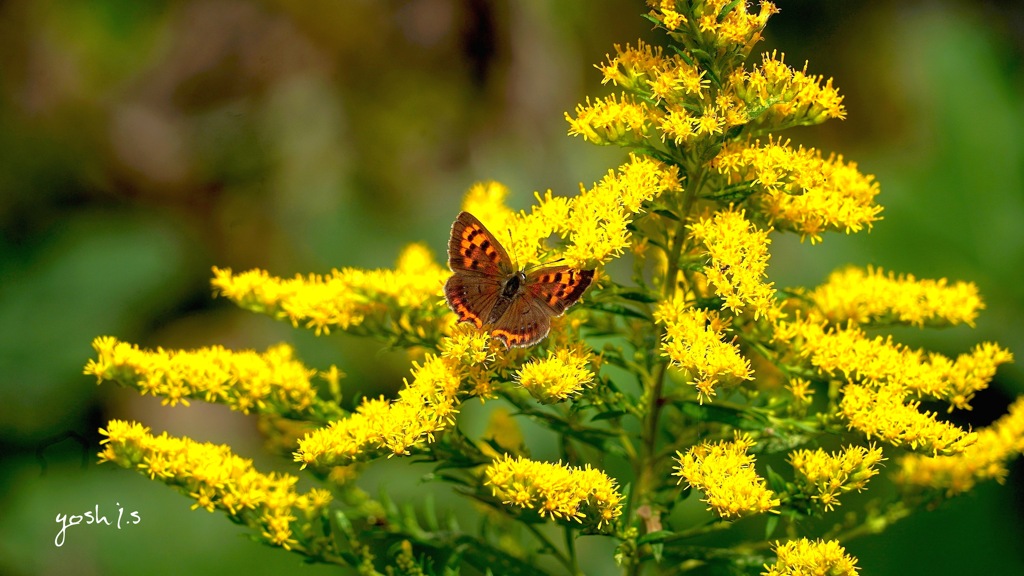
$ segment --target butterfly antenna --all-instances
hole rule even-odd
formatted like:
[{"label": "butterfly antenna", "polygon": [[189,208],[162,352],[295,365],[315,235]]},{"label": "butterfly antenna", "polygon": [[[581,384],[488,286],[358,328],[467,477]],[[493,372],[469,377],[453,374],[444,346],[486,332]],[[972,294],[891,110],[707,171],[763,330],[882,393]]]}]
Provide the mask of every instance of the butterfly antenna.
[{"label": "butterfly antenna", "polygon": [[[509,246],[510,248],[514,246],[514,241],[511,228],[508,228],[507,231],[509,238]],[[514,266],[516,270],[520,270],[518,263],[518,255],[515,251],[512,256],[514,262]]]},{"label": "butterfly antenna", "polygon": [[547,266],[566,260],[562,257],[553,260],[549,261],[540,263],[530,266],[528,266],[524,272],[529,270]]}]

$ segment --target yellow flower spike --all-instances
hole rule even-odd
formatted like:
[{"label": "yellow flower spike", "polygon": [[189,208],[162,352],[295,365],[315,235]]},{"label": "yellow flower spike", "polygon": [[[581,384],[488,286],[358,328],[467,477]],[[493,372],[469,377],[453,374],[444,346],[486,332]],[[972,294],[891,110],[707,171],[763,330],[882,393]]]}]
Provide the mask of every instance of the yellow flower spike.
[{"label": "yellow flower spike", "polygon": [[767,489],[765,480],[757,476],[754,467],[754,457],[746,453],[754,443],[748,435],[738,433],[735,440],[713,443],[706,441],[689,449],[685,454],[677,452],[676,461],[678,465],[674,474],[687,482],[688,486],[704,493],[705,497],[701,501],[708,504],[708,509],[726,519],[773,511],[781,502],[772,491]]},{"label": "yellow flower spike", "polygon": [[682,298],[676,298],[659,304],[654,313],[655,320],[665,326],[666,332],[662,346],[664,355],[670,358],[673,366],[690,373],[693,385],[697,388],[699,402],[710,399],[716,394],[715,387],[721,382],[729,384],[752,379],[750,364],[735,345],[724,341],[724,326],[717,312],[689,308]]},{"label": "yellow flower spike", "polygon": [[309,418],[316,420],[336,416],[339,412],[334,405],[319,399],[311,379],[317,372],[296,361],[292,348],[283,344],[271,348],[262,354],[251,351],[232,351],[216,346],[188,351],[142,350],[136,345],[125,343],[111,337],[99,337],[93,343],[98,358],[89,361],[83,372],[97,377],[98,382],[111,381],[163,398],[164,405],[187,404],[189,399],[200,399],[213,403],[223,404],[236,411]]},{"label": "yellow flower spike", "polygon": [[[303,494],[295,491],[296,477],[284,474],[261,474],[253,468],[252,461],[233,454],[228,446],[197,442],[188,438],[178,438],[163,434],[154,437],[147,428],[135,422],[112,420],[100,432],[104,437],[100,462],[113,462],[123,467],[138,470],[177,488],[196,499],[193,509],[222,510],[235,521],[256,530],[267,543],[289,549],[304,549],[309,543],[304,535],[319,535],[323,522],[321,514],[332,501],[330,494],[322,489]],[[154,471],[157,461],[160,468],[159,472]]]},{"label": "yellow flower spike", "polygon": [[385,453],[391,455],[409,455],[412,448],[434,441],[434,434],[451,426],[458,411],[458,396],[468,369],[460,362],[430,354],[421,363],[413,362],[413,379],[399,392],[397,400],[389,401],[383,398],[364,400],[355,413],[330,425],[307,434],[299,443],[299,448],[293,456],[296,462],[325,469],[367,459]]},{"label": "yellow flower spike", "polygon": [[755,317],[765,316],[772,320],[779,314],[772,283],[764,283],[768,261],[768,231],[760,230],[746,219],[743,210],[728,209],[690,225],[693,236],[704,244],[711,259],[704,269],[707,279],[714,285],[716,294],[722,298],[726,307],[737,313],[750,309]]},{"label": "yellow flower spike", "polygon": [[603,98],[597,98],[592,103],[588,96],[585,105],[579,104],[575,110],[575,118],[566,112],[565,117],[570,126],[569,135],[582,137],[592,144],[628,146],[642,143],[648,134],[650,111],[646,103],[635,100],[632,96],[623,94],[617,98],[614,94]]},{"label": "yellow flower spike", "polygon": [[970,353],[961,355],[954,361],[935,353],[926,354],[922,351],[909,349],[880,336],[870,339],[860,328],[827,329],[823,323],[806,321],[791,322],[777,325],[776,342],[786,342],[798,337],[800,353],[809,359],[812,365],[826,375],[840,373],[850,381],[867,383],[873,386],[882,385],[949,402],[951,408],[969,409],[971,401],[976,393],[987,388],[999,365],[1012,361],[1012,353],[994,343],[983,343],[975,347]]},{"label": "yellow flower spike", "polygon": [[474,184],[467,192],[462,203],[462,210],[469,212],[478,218],[493,233],[498,235],[503,242],[515,213],[504,204],[510,190],[504,185],[495,181],[488,181]]},{"label": "yellow flower spike", "polygon": [[840,494],[852,491],[862,491],[870,478],[878,473],[877,466],[884,460],[881,449],[876,447],[848,446],[841,452],[828,453],[821,449],[813,451],[805,449],[792,451],[789,456],[789,462],[794,467],[796,486],[801,493],[819,502],[826,511],[830,511],[839,503],[837,499]]},{"label": "yellow flower spike", "polygon": [[730,90],[745,101],[750,109],[759,113],[753,120],[765,129],[771,130],[796,125],[817,124],[829,119],[845,119],[846,111],[842,103],[843,98],[832,84],[833,80],[807,74],[806,63],[803,70],[797,70],[784,63],[784,55],[774,51],[763,55],[761,64],[746,73],[738,71],[730,78]]},{"label": "yellow flower spike", "polygon": [[[328,333],[334,328],[361,333],[407,333],[413,324],[430,324],[437,333],[448,311],[435,305],[442,294],[443,285],[449,274],[448,269],[433,262],[425,246],[414,244],[403,250],[397,270],[364,270],[352,268],[333,270],[327,275],[296,276],[292,279],[273,278],[266,271],[258,270],[235,274],[229,269],[214,268],[213,285],[215,292],[234,301],[243,308],[291,321],[294,326],[304,325],[315,330],[318,335]],[[403,324],[389,319],[403,317],[410,314],[417,322]]]},{"label": "yellow flower spike", "polygon": [[566,522],[574,522],[600,530],[614,522],[621,514],[622,497],[616,486],[616,482],[601,471],[586,466],[581,468],[535,461],[519,457],[506,457],[496,460],[485,469],[486,484],[490,486],[495,497],[500,499],[504,504],[526,509],[535,509],[543,517]]},{"label": "yellow flower spike", "polygon": [[975,283],[957,282],[950,284],[945,278],[937,280],[918,279],[908,274],[899,275],[869,266],[865,269],[851,266],[831,274],[826,282],[807,295],[831,324],[840,324],[850,321],[856,324],[893,321],[920,327],[966,324],[972,327],[979,311],[984,308]]},{"label": "yellow flower spike", "polygon": [[892,387],[885,387],[875,390],[863,385],[849,384],[843,388],[843,398],[840,404],[840,414],[845,418],[850,429],[860,431],[869,439],[877,438],[896,446],[926,453],[948,455],[961,453],[977,441],[977,433],[965,432],[951,424],[937,420],[933,413],[918,411],[919,402],[906,400],[907,393]]},{"label": "yellow flower spike", "polygon": [[801,147],[794,149],[785,141],[770,139],[766,146],[757,141],[752,145],[733,145],[726,148],[713,160],[713,166],[722,174],[728,176],[732,185],[747,181],[758,193],[750,198],[758,210],[770,217],[775,228],[799,232],[802,238],[810,237],[812,244],[821,241],[823,232],[830,230],[841,230],[847,233],[857,232],[879,220],[882,208],[874,202],[880,188],[872,176],[860,174],[855,163],[844,163],[841,156],[822,157],[818,151]]},{"label": "yellow flower spike", "polygon": [[653,47],[640,40],[636,48],[628,44],[624,49],[618,44],[614,45],[616,57],[607,56],[608,63],[595,66],[602,72],[602,84],[610,82],[627,90],[645,90],[648,80],[652,74],[663,66],[664,61],[661,47]]},{"label": "yellow flower spike", "polygon": [[514,376],[515,380],[540,402],[547,404],[565,401],[581,393],[583,389],[592,386],[594,375],[587,367],[590,355],[581,343],[571,348],[561,348],[551,351],[546,359],[533,359],[526,363]]},{"label": "yellow flower spike", "polygon": [[971,490],[977,483],[992,479],[1003,483],[1008,473],[1007,465],[1010,461],[1024,453],[1024,397],[1019,397],[1009,408],[1008,413],[989,426],[977,431],[977,442],[965,449],[962,453],[949,456],[929,456],[918,454],[909,454],[899,460],[899,470],[894,480],[910,491],[925,488],[943,491],[948,498]]},{"label": "yellow flower spike", "polygon": [[[669,33],[680,42],[696,42],[711,51],[734,51],[744,54],[749,53],[755,44],[761,40],[761,33],[769,17],[779,10],[771,2],[761,0],[759,13],[750,13],[745,2],[731,2],[727,0],[712,0],[706,2],[678,5],[674,2],[648,2],[653,8],[650,13],[653,18],[660,22]],[[694,27],[698,31],[698,35],[690,35]]]},{"label": "yellow flower spike", "polygon": [[593,188],[584,192],[572,201],[568,222],[569,245],[564,252],[566,263],[573,267],[584,267],[595,261],[606,262],[620,255],[624,249],[630,245],[630,233],[627,228],[637,213],[642,212],[643,205],[666,191],[680,189],[676,171],[648,158],[631,155],[630,161],[620,167],[617,172],[611,172]]},{"label": "yellow flower spike", "polygon": [[486,332],[478,329],[470,323],[463,323],[455,327],[450,336],[442,340],[440,347],[441,351],[441,356],[466,365],[472,366],[484,363],[493,359],[493,354],[490,350],[491,336]]},{"label": "yellow flower spike", "polygon": [[856,559],[846,553],[844,548],[835,540],[824,541],[801,539],[783,543],[776,542],[774,549],[778,559],[774,564],[765,566],[762,576],[794,576],[817,575],[840,576],[855,576],[860,573],[856,565]]}]

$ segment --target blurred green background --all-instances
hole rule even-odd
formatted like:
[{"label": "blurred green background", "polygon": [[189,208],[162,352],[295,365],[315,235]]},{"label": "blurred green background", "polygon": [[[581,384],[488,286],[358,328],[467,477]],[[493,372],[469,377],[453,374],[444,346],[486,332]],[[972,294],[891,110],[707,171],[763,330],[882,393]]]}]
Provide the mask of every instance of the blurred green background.
[{"label": "blurred green background", "polygon": [[[149,347],[188,348],[214,344],[259,349],[280,341],[293,342],[308,365],[336,364],[349,374],[347,399],[395,391],[409,370],[405,359],[343,335],[318,338],[211,297],[209,267],[262,268],[282,277],[346,266],[391,267],[402,245],[425,240],[440,258],[463,192],[476,180],[497,179],[512,187],[512,206],[527,208],[536,189],[570,196],[625,158],[621,150],[595,147],[567,136],[563,114],[586,96],[606,94],[593,67],[616,44],[653,37],[638,0],[571,0],[243,1],[9,0],[0,9],[0,574],[161,574],[243,572],[254,576],[292,570],[325,575],[325,567],[302,568],[298,557],[251,543],[219,514],[188,510],[190,502],[162,485],[109,465],[95,465],[99,428],[111,417],[137,419],[159,431],[230,444],[265,470],[295,470],[289,463],[263,455],[253,420],[199,403],[177,409],[80,375],[94,337],[108,334]],[[785,133],[796,142],[840,153],[880,180],[885,219],[869,234],[827,237],[821,246],[776,236],[769,274],[778,286],[817,285],[835,267],[850,263],[978,283],[987,305],[975,329],[897,332],[898,340],[956,356],[981,340],[997,340],[1024,359],[1024,138],[1024,6],[1019,2],[832,2],[779,0],[762,48],[783,50],[788,62],[834,78],[847,100],[848,120]],[[886,532],[847,544],[866,574],[1024,574],[1022,467],[1017,461],[1005,486],[991,483],[934,511],[920,514]],[[958,423],[980,426],[991,422],[1024,387],[1021,363],[1001,369],[994,385]],[[69,529],[64,546],[55,548],[56,516],[94,509],[114,517],[119,507],[139,511],[144,523],[126,530],[84,525]],[[588,574],[607,572],[610,541],[590,538]],[[385,464],[366,479],[412,495],[416,482],[400,482]]]}]

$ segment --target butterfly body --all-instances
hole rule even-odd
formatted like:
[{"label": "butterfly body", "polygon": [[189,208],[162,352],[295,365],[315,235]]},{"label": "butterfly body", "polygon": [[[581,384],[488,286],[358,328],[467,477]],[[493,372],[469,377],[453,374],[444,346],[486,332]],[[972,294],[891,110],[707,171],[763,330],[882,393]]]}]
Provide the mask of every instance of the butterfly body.
[{"label": "butterfly body", "polygon": [[508,347],[533,345],[543,339],[550,330],[551,318],[560,315],[579,300],[593,279],[594,270],[579,270],[564,266],[542,268],[529,273],[516,269],[507,253],[494,236],[471,214],[462,211],[454,222],[449,243],[449,266],[454,273],[445,285],[445,295],[451,309],[459,315],[459,321],[470,321],[480,328],[488,329]]}]

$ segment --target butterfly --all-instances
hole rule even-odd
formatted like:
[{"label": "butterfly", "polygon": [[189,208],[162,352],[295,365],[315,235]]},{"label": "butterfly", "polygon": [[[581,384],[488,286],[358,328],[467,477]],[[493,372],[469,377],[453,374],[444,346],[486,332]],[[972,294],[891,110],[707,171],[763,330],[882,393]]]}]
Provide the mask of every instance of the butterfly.
[{"label": "butterfly", "polygon": [[492,336],[501,340],[507,348],[530,346],[544,339],[550,330],[551,318],[562,315],[564,311],[578,301],[593,280],[594,270],[579,270],[566,266],[555,266],[538,269],[528,273],[524,270],[517,270],[505,249],[474,215],[462,211],[453,223],[448,250],[449,266],[453,273],[445,285],[445,296],[450,307],[459,317],[459,322],[470,321],[480,328],[489,329]]}]

